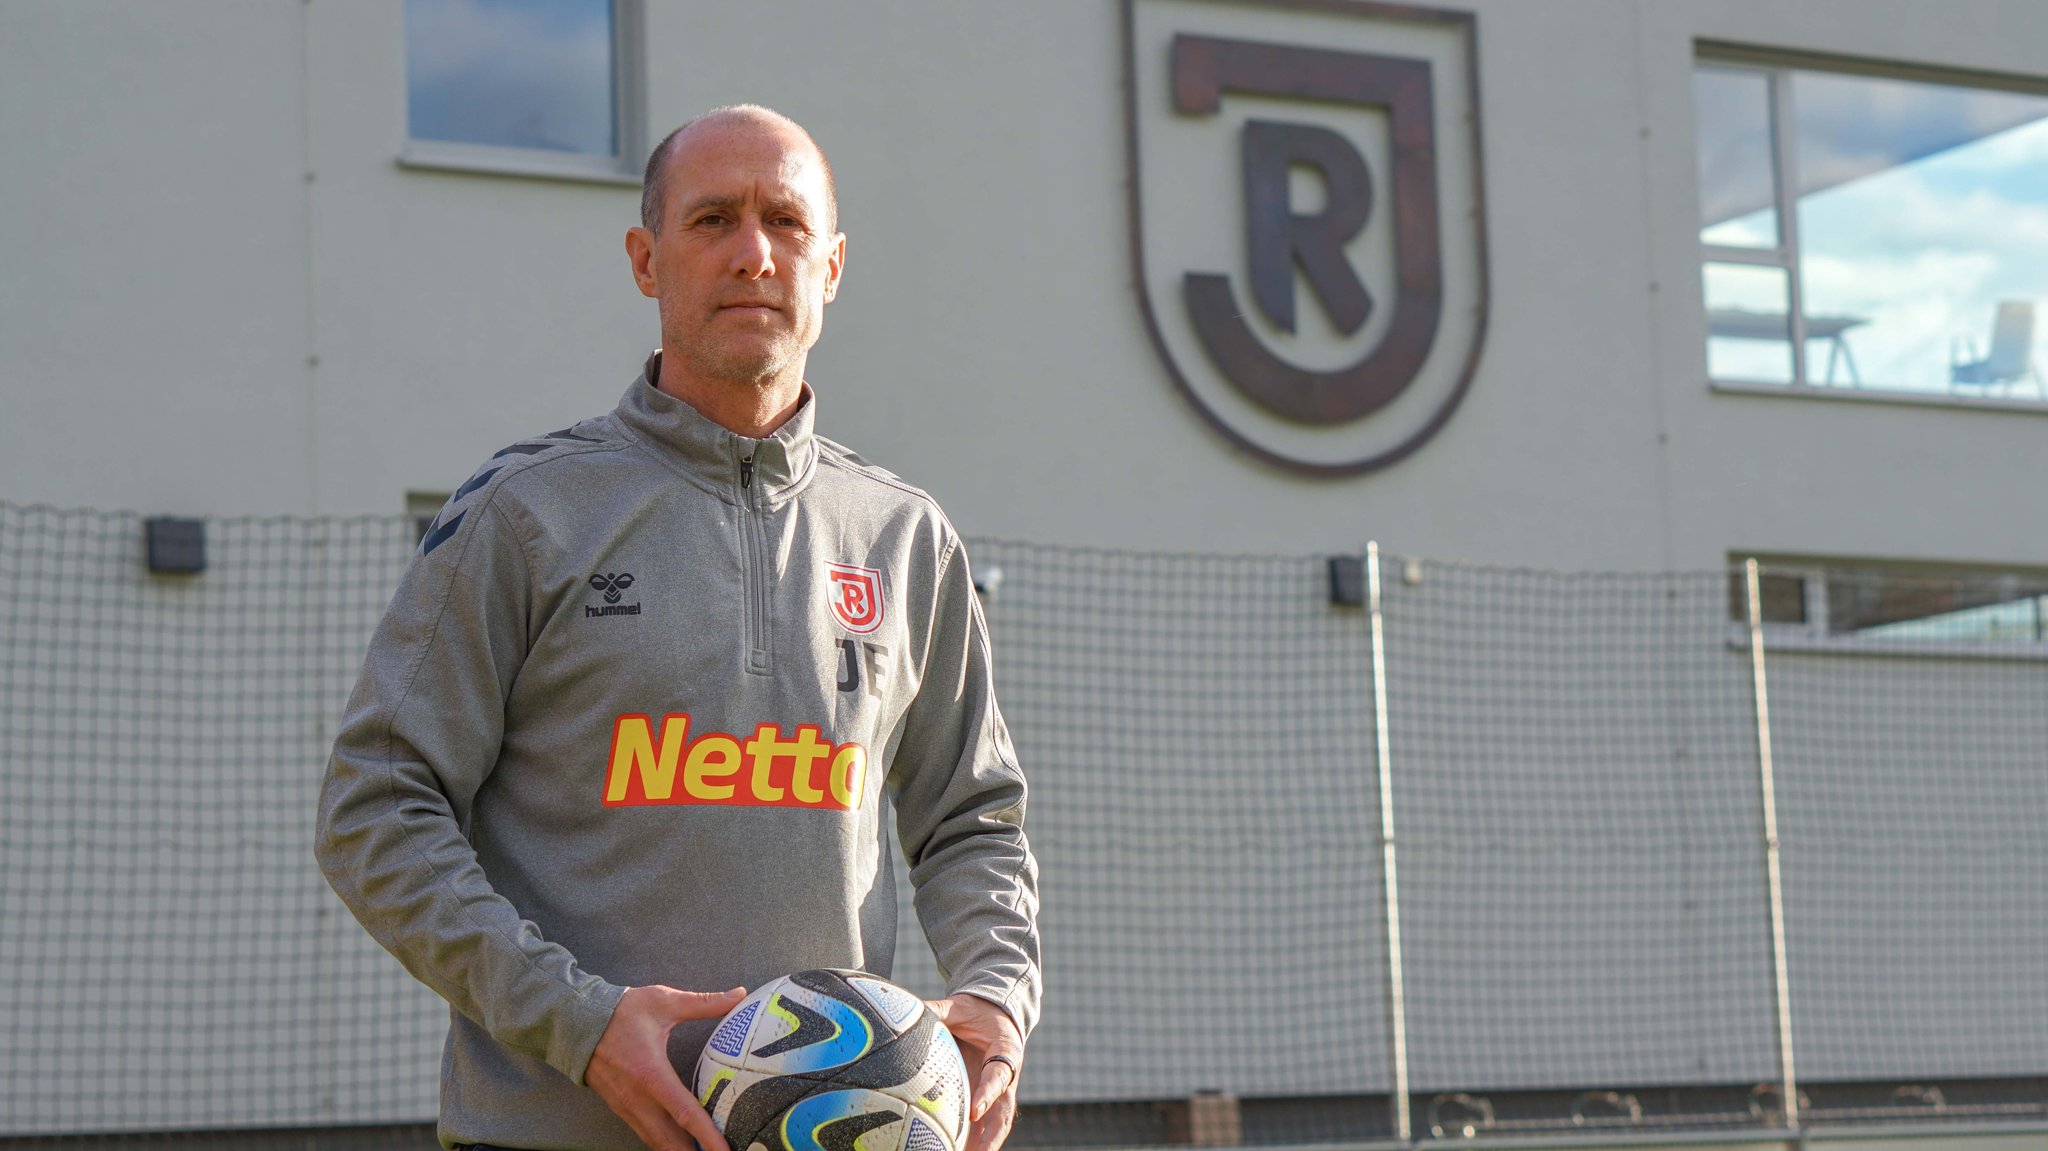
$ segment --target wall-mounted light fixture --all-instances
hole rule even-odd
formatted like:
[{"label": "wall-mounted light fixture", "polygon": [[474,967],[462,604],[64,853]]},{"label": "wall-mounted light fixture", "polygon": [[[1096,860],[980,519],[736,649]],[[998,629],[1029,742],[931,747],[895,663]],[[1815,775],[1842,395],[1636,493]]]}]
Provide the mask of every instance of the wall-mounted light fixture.
[{"label": "wall-mounted light fixture", "polygon": [[205,525],[204,520],[169,517],[153,517],[145,520],[148,570],[153,574],[191,575],[203,572],[206,568]]},{"label": "wall-mounted light fixture", "polygon": [[1366,595],[1364,562],[1360,556],[1331,556],[1328,561],[1329,573],[1329,601],[1332,606],[1360,607],[1365,605]]}]

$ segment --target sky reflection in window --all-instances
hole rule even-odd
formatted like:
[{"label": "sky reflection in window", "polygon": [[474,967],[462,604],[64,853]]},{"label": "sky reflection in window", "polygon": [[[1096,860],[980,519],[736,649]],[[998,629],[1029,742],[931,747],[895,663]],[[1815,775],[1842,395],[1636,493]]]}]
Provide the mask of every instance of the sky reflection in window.
[{"label": "sky reflection in window", "polygon": [[602,156],[617,153],[611,0],[405,0],[409,130],[411,138]]},{"label": "sky reflection in window", "polygon": [[[1793,79],[1802,196],[1799,203],[1800,263],[1807,315],[1841,317],[1856,323],[1850,334],[1864,387],[1935,391],[1968,390],[2027,398],[2048,398],[2048,388],[2027,372],[2044,358],[2048,303],[2048,97],[1850,76],[1797,72]],[[1995,341],[2012,339],[2012,323],[1999,333],[2000,306],[2035,317],[2031,350],[1995,357],[2012,365],[1973,379],[1961,368],[1993,358]]]},{"label": "sky reflection in window", "polygon": [[[1785,380],[1815,386],[2048,400],[2048,96],[1876,76],[1705,63],[1694,74],[1702,242],[1706,245],[1710,374],[1718,380],[1778,381],[1792,349],[1785,288],[1803,304],[1805,371]],[[1790,182],[1796,187],[1797,231],[1779,226],[1773,139],[1789,139]],[[1787,268],[1793,279],[1738,269],[1727,261]],[[1771,95],[1774,77],[1788,90],[1783,108]]]}]

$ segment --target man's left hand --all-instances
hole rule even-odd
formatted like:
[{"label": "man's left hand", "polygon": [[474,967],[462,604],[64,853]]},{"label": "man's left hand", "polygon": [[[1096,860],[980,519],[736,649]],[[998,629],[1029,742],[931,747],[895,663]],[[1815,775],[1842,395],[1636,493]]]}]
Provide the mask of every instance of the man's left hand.
[{"label": "man's left hand", "polygon": [[[990,1001],[970,993],[927,1002],[960,1045],[973,1085],[969,1114],[970,1126],[964,1151],[999,1151],[1014,1122],[1018,1085],[1016,1069],[1022,1066],[1023,1039],[1011,1016]],[[1008,1058],[1007,1065],[993,1056]]]}]

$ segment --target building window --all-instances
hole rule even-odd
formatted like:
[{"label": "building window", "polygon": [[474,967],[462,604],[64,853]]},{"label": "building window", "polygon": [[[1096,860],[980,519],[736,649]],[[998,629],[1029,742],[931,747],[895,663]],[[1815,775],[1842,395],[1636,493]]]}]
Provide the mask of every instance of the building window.
[{"label": "building window", "polygon": [[[2048,572],[1960,566],[1921,565],[1773,557],[1759,561],[1759,593],[1766,648],[1961,656],[2048,656]],[[1735,633],[1731,641],[1746,644],[1747,583],[1740,557],[1731,557],[1729,617]]]},{"label": "building window", "polygon": [[1915,72],[1883,75],[1781,65],[1735,53],[1703,52],[1693,75],[1709,376],[1719,384],[1764,385],[1879,396],[1922,395],[2048,402],[2048,80],[1969,83]]},{"label": "building window", "polygon": [[408,143],[400,162],[410,165],[637,183],[643,158],[638,0],[405,0]]},{"label": "building window", "polygon": [[451,493],[436,491],[408,491],[405,496],[406,514],[412,525],[416,542],[423,538],[431,528],[439,513],[451,497]]}]

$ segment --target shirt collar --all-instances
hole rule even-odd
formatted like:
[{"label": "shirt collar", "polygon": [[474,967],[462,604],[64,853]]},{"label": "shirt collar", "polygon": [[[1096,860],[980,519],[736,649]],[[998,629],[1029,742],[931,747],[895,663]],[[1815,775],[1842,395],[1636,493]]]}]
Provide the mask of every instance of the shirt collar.
[{"label": "shirt collar", "polygon": [[661,351],[657,348],[622,398],[616,414],[629,430],[661,452],[672,464],[721,493],[744,502],[747,489],[759,490],[761,498],[774,499],[794,494],[807,484],[816,467],[817,449],[813,433],[816,406],[813,390],[805,382],[796,412],[769,436],[760,440],[740,435],[709,419],[688,403],[659,390],[654,383],[659,377]]}]

